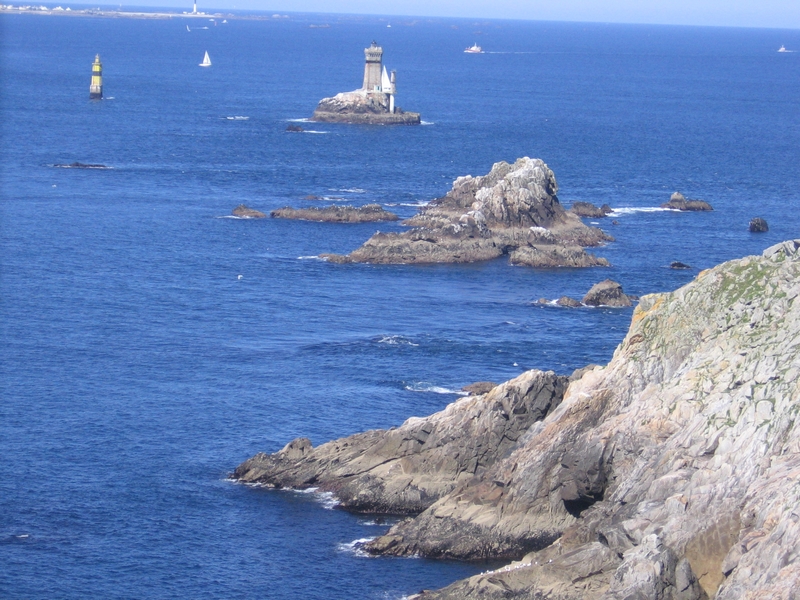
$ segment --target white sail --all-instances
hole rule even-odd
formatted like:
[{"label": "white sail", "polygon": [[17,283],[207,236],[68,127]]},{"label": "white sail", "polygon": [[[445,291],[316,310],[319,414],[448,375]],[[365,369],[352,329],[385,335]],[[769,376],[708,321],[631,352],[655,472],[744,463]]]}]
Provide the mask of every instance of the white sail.
[{"label": "white sail", "polygon": [[392,87],[390,79],[387,73],[385,65],[383,68],[381,80],[381,90],[385,93],[392,93]]},{"label": "white sail", "polygon": [[203,61],[199,66],[204,67],[208,67],[212,64],[210,60],[208,52],[206,50]]}]

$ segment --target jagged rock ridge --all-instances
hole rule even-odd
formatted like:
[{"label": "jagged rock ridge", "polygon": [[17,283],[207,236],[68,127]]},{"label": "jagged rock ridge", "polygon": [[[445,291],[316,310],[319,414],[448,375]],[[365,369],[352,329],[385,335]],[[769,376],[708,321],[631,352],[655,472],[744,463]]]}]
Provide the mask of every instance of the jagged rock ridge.
[{"label": "jagged rock ridge", "polygon": [[530,371],[483,394],[461,399],[428,418],[410,418],[397,429],[371,431],[326,443],[314,449],[307,438],[296,439],[273,455],[259,454],[237,467],[233,477],[240,481],[278,487],[305,488],[314,487],[335,493],[343,507],[366,512],[418,514],[456,486],[480,473],[511,448],[519,437],[535,422],[542,419],[562,398],[568,379],[549,372]]},{"label": "jagged rock ridge", "polygon": [[[628,334],[607,367],[595,369],[570,386],[562,403],[547,419],[529,430],[509,457],[495,464],[476,483],[456,490],[416,518],[391,530],[389,553],[469,557],[483,556],[488,545],[499,544],[521,556],[532,541],[559,530],[562,538],[542,552],[529,554],[513,569],[469,579],[426,598],[503,598],[540,593],[542,598],[584,598],[586,585],[593,586],[593,598],[791,598],[800,585],[800,432],[795,424],[800,407],[800,301],[800,240],[768,249],[763,255],[730,262],[700,274],[696,280],[673,293],[642,297]],[[380,538],[372,545],[379,551],[384,543]]]},{"label": "jagged rock ridge", "polygon": [[487,175],[479,177],[459,177],[445,196],[432,201],[415,216],[405,221],[412,229],[402,233],[377,233],[359,248],[345,257],[328,256],[334,261],[394,264],[450,262],[474,262],[509,255],[512,264],[540,267],[568,266],[572,267],[607,266],[608,262],[585,252],[583,247],[599,245],[612,238],[598,229],[584,225],[578,217],[564,209],[557,198],[558,187],[553,173],[542,160],[524,157],[511,164],[501,162],[495,164]]},{"label": "jagged rock ridge", "polygon": [[[469,477],[453,477],[449,468],[444,494],[416,517],[399,524],[367,546],[374,553],[471,559],[504,557],[521,560],[504,568],[478,575],[421,597],[432,599],[479,598],[616,599],[795,598],[800,585],[800,434],[796,423],[800,410],[800,239],[771,247],[762,255],[729,262],[701,273],[694,281],[672,293],[642,296],[629,331],[607,367],[595,367],[570,384],[561,401],[551,398],[547,417],[528,426],[505,451]],[[472,444],[472,432],[457,433],[464,422],[459,402],[433,417],[438,428],[453,424],[447,455]],[[347,488],[346,461],[324,472],[328,489]],[[286,449],[275,474],[304,464],[307,450]],[[435,473],[441,455],[417,453],[412,473]],[[515,387],[511,380],[488,393],[496,404]],[[391,433],[377,435],[371,443],[379,446]],[[269,456],[255,457],[269,471]],[[406,456],[391,451],[396,466]],[[250,469],[241,466],[236,473],[244,479]],[[355,466],[363,458],[354,452]],[[411,502],[412,513],[422,506]]]}]

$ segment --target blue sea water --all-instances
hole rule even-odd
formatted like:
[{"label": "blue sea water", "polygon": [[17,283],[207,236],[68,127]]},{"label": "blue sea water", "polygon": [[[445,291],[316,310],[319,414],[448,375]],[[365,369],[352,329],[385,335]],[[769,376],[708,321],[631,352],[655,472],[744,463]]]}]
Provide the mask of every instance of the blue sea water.
[{"label": "blue sea water", "polygon": [[[308,435],[314,443],[432,413],[455,399],[459,387],[477,380],[503,381],[533,367],[565,373],[592,362],[607,362],[627,329],[631,310],[560,309],[535,305],[537,298],[581,295],[594,283],[609,276],[634,295],[676,289],[702,269],[800,235],[800,53],[776,53],[780,45],[800,50],[800,31],[300,15],[263,20],[151,20],[1,15],[0,284],[0,595],[4,598],[396,598],[476,573],[485,565],[358,556],[351,542],[383,533],[388,522],[331,509],[331,500],[314,494],[248,488],[226,480],[234,466],[258,451],[276,451],[295,436]],[[612,205],[618,225],[599,221],[617,240],[597,251],[614,265],[610,269],[538,270],[510,267],[505,259],[470,265],[397,266],[335,265],[311,258],[322,252],[350,252],[377,230],[401,230],[400,224],[343,225],[226,218],[240,202],[264,211],[284,206],[326,205],[309,194],[355,205],[376,201],[404,217],[447,190],[458,175],[486,173],[494,162],[525,156],[542,157],[556,173],[563,204],[581,200]],[[373,38],[384,47],[384,63],[398,71],[399,106],[423,113],[423,126],[390,128],[306,123],[306,133],[286,133],[287,124],[310,115],[319,98],[360,86],[364,48]],[[687,214],[653,210],[676,190],[711,202],[714,213]],[[96,52],[104,63],[105,101],[88,101],[90,68]],[[73,161],[108,164],[108,171],[53,168]],[[747,221],[758,215],[770,222],[769,234],[749,234]],[[666,269],[673,259],[693,265],[691,272]],[[487,53],[463,54],[476,41]],[[197,67],[207,50],[214,66]]]}]

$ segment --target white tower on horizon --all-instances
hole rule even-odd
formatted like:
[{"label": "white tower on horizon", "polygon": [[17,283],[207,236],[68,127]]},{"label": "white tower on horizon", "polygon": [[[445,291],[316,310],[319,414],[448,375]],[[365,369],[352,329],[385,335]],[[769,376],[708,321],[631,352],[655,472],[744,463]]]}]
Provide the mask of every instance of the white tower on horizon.
[{"label": "white tower on horizon", "polygon": [[193,11],[192,14],[197,14],[197,1],[195,0],[194,1]]}]

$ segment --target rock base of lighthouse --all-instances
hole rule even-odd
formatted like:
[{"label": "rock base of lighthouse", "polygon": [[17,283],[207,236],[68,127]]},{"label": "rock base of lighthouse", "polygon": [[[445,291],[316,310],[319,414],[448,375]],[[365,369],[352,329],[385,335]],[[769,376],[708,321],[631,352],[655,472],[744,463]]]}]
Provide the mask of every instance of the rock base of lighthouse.
[{"label": "rock base of lighthouse", "polygon": [[359,124],[404,125],[417,125],[421,123],[420,113],[405,112],[400,109],[390,112],[390,95],[380,92],[366,92],[362,90],[357,91],[341,93],[331,98],[326,98],[320,101],[312,116],[310,121]]}]

